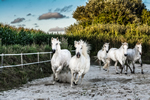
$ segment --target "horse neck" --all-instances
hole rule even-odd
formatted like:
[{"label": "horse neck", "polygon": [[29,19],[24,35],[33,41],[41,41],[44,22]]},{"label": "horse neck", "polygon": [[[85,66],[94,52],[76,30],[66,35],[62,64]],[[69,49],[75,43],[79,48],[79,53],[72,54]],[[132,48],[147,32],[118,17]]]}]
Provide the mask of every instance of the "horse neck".
[{"label": "horse neck", "polygon": [[122,46],[120,48],[119,47],[120,53],[121,51],[124,56],[123,52],[124,50]]},{"label": "horse neck", "polygon": [[139,54],[137,48],[136,50],[136,45],[134,49],[133,49],[135,52],[135,56],[137,56]]},{"label": "horse neck", "polygon": [[58,45],[56,51],[57,55],[61,50],[61,49],[60,45]]},{"label": "horse neck", "polygon": [[102,50],[104,52],[106,52],[106,48],[103,47]]}]

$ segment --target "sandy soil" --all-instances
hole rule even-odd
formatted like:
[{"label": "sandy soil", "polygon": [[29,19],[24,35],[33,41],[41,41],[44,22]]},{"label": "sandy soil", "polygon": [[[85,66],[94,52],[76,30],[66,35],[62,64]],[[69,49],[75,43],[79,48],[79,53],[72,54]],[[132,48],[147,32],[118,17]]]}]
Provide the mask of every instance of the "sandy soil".
[{"label": "sandy soil", "polygon": [[35,80],[26,84],[18,89],[13,89],[8,91],[0,92],[0,100],[150,100],[150,65],[146,65],[146,64],[143,65],[144,69],[144,75],[141,74],[139,65],[137,63],[135,71],[137,73],[133,74],[131,74],[128,70],[128,75],[122,74],[115,74],[115,70],[114,66],[110,66],[110,71],[108,74],[105,70],[100,70],[99,66],[95,65],[92,65],[89,72],[85,75],[84,79],[82,84],[75,85],[71,88],[69,83],[57,83],[54,85],[50,84],[52,83],[52,77],[53,76]]}]

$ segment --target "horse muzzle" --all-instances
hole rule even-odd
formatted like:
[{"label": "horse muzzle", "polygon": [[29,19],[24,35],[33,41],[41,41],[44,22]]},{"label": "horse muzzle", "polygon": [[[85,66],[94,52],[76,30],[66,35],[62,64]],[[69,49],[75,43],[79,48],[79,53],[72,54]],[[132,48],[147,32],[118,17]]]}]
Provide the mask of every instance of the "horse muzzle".
[{"label": "horse muzzle", "polygon": [[105,52],[108,53],[108,51]]},{"label": "horse muzzle", "polygon": [[81,58],[79,57],[81,56],[79,52],[76,54],[77,58]]},{"label": "horse muzzle", "polygon": [[124,56],[127,56],[127,54],[124,54]]},{"label": "horse muzzle", "polygon": [[54,49],[52,51],[54,54],[56,50]]},{"label": "horse muzzle", "polygon": [[141,51],[139,54],[142,55]]}]

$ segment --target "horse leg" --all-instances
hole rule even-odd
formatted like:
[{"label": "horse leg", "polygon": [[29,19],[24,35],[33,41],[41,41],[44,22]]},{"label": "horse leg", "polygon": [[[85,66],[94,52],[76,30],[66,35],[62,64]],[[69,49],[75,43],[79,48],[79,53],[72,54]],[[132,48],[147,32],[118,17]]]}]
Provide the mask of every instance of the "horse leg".
[{"label": "horse leg", "polygon": [[101,60],[99,60],[99,61],[100,71],[101,69]]},{"label": "horse leg", "polygon": [[74,74],[72,70],[71,71],[71,88],[74,80]]},{"label": "horse leg", "polygon": [[[103,68],[106,72],[108,70],[109,73],[109,71],[110,59],[107,58],[106,61],[105,66],[104,64]],[[107,70],[106,69],[107,67]]]},{"label": "horse leg", "polygon": [[77,74],[78,73],[74,73],[74,80],[76,80]]},{"label": "horse leg", "polygon": [[[123,69],[125,66],[125,60],[123,60],[119,59],[119,64],[120,62],[122,69],[121,67],[121,72],[120,73],[122,74]],[[127,74],[126,72],[125,74]]]},{"label": "horse leg", "polygon": [[[121,75],[124,68],[125,68],[125,64],[123,64],[121,70],[120,74],[121,72]],[[127,72],[124,73],[127,74]]]},{"label": "horse leg", "polygon": [[119,74],[117,69],[117,65],[118,61],[116,61],[114,67],[115,65],[116,74]]},{"label": "horse leg", "polygon": [[127,64],[127,68],[128,66],[132,74],[132,70],[129,64],[129,63],[128,59],[126,63]]},{"label": "horse leg", "polygon": [[77,81],[78,82],[80,77],[82,74],[83,73],[79,73],[78,76],[77,80],[75,81],[75,85],[77,85]]},{"label": "horse leg", "polygon": [[55,84],[55,70],[52,66],[53,76],[53,84]]},{"label": "horse leg", "polygon": [[64,66],[59,66],[56,71],[55,76],[56,81],[58,81],[58,75],[61,71],[63,67]]},{"label": "horse leg", "polygon": [[123,60],[122,63],[121,74],[124,68],[125,72],[126,70],[125,74],[127,74],[127,66],[125,71],[125,60]]},{"label": "horse leg", "polygon": [[132,74],[133,73],[135,73],[135,62],[132,62],[133,68]]},{"label": "horse leg", "polygon": [[140,57],[139,62],[141,65],[141,74],[144,74],[143,70],[143,66],[141,58]]},{"label": "horse leg", "polygon": [[[127,64],[126,67],[125,74],[127,75],[128,68]],[[124,67],[124,69],[125,69],[125,68]]]},{"label": "horse leg", "polygon": [[82,85],[82,81],[83,79],[85,74],[82,74],[81,79],[81,83]]}]

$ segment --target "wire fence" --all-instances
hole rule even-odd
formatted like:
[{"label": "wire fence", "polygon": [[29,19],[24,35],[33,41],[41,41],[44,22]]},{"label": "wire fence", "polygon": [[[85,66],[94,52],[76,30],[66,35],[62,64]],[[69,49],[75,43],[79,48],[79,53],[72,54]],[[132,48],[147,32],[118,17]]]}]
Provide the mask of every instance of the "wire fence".
[{"label": "wire fence", "polygon": [[[1,60],[1,62],[0,69],[10,67],[14,67],[21,66],[23,69],[23,66],[28,65],[37,64],[41,63],[50,62],[51,60],[51,56],[52,52],[37,52],[37,53],[27,53],[13,54],[0,54]],[[4,56],[17,56],[20,55],[21,62],[20,63],[22,64],[15,65],[11,65],[3,66]],[[35,55],[36,54],[37,56],[37,62],[27,63],[23,63],[23,55]],[[42,54],[50,54],[50,59],[49,60],[41,61],[40,62],[39,55]],[[2,70],[1,69],[1,71],[2,71]]]}]

